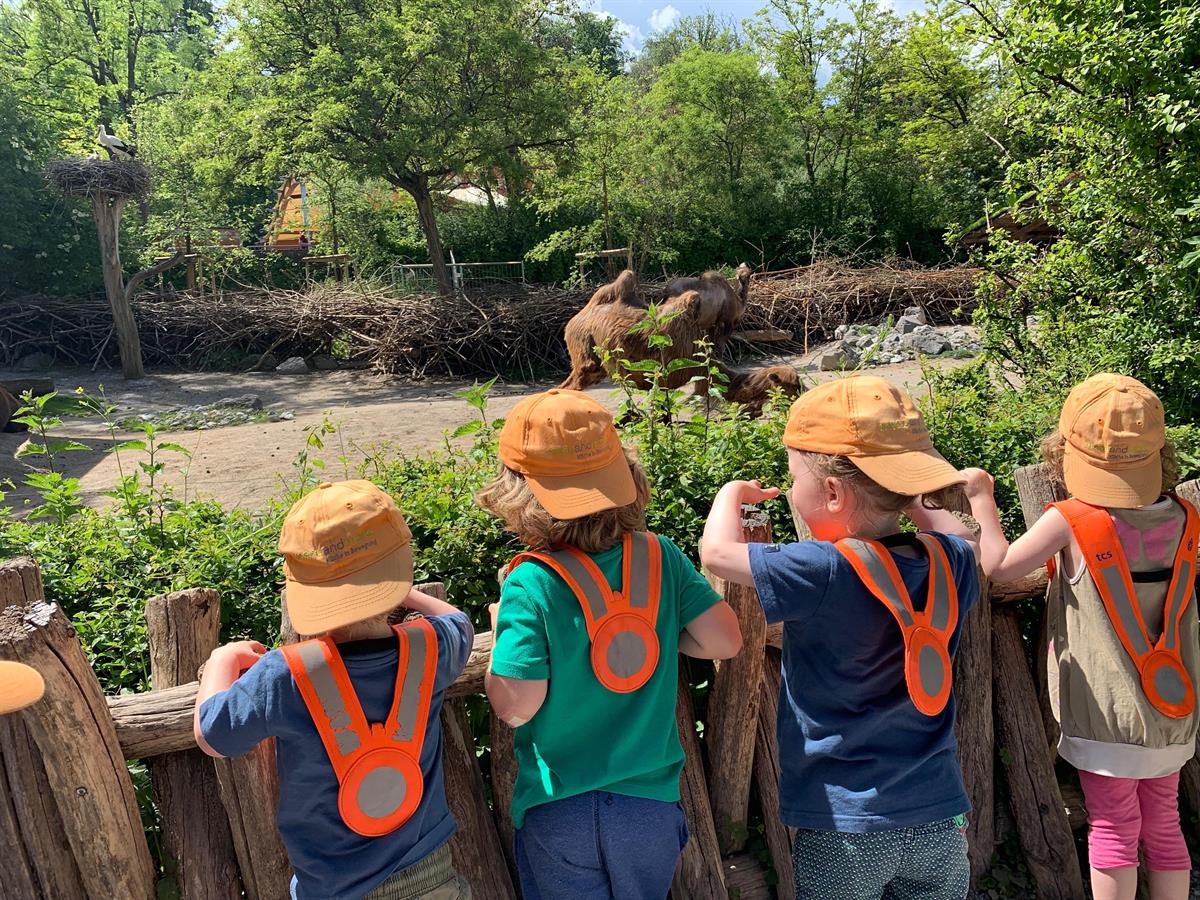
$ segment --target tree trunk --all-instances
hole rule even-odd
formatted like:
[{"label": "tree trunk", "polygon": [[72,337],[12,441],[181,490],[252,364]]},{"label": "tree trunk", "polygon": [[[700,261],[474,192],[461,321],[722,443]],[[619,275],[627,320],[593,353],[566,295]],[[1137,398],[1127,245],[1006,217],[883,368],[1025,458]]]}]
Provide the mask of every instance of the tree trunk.
[{"label": "tree trunk", "polygon": [[1,894],[33,900],[80,900],[117,896],[126,900],[151,900],[155,896],[153,868],[133,788],[99,684],[84,654],[76,632],[60,608],[45,601],[40,574],[33,560],[19,559],[0,566],[0,659],[22,662],[38,670],[45,682],[45,697],[29,709],[0,717],[0,873],[4,878]]},{"label": "tree trunk", "polygon": [[126,379],[138,379],[145,375],[138,332],[131,306],[126,297],[119,251],[119,230],[121,214],[127,198],[101,193],[94,196],[94,210],[98,233],[106,292],[112,313],[121,358],[123,374]]},{"label": "tree trunk", "polygon": [[704,765],[696,729],[696,721],[688,681],[680,664],[676,717],[680,741],[685,754],[685,762],[680,781],[681,802],[686,816],[690,837],[680,859],[672,884],[672,897],[676,900],[727,900],[728,894],[724,879],[719,846],[704,775]]},{"label": "tree trunk", "polygon": [[[182,900],[238,900],[242,894],[233,842],[212,759],[198,749],[155,757],[149,764],[161,820],[165,850],[178,863],[178,881]],[[193,681],[199,668],[219,643],[220,603],[216,590],[198,588],[155,597],[146,603],[147,633],[151,658],[152,685],[156,689],[176,687]]]},{"label": "tree trunk", "polygon": [[445,296],[453,295],[453,288],[448,270],[446,266],[427,176],[421,175],[400,184],[410,194],[416,203],[420,225],[426,238],[433,274],[438,286],[439,293]]},{"label": "tree trunk", "polygon": [[[709,580],[715,589],[730,605],[737,615],[743,638],[743,650],[733,659],[718,662],[708,706],[709,713],[705,739],[709,752],[709,792],[722,853],[743,850],[748,835],[747,820],[755,747],[755,732],[763,676],[766,622],[754,588],[725,582],[710,575]],[[769,543],[771,538],[770,520],[755,511],[750,520],[743,515],[746,542]]]},{"label": "tree trunk", "polygon": [[795,900],[794,879],[791,852],[795,832],[781,821],[779,785],[780,771],[777,731],[777,715],[781,682],[781,653],[773,647],[765,650],[764,668],[756,729],[757,737],[754,764],[754,781],[764,822],[765,839],[778,880],[776,888],[778,900]]}]

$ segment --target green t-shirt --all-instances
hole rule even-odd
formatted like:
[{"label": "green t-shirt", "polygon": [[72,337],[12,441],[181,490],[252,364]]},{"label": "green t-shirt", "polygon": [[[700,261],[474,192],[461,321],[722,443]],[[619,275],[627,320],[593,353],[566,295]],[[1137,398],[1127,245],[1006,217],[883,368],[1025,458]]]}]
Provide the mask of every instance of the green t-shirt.
[{"label": "green t-shirt", "polygon": [[[720,599],[679,548],[662,536],[662,583],[657,628],[660,645],[659,663],[649,681],[634,693],[617,694],[602,686],[591,669],[589,640],[581,605],[563,579],[539,561],[519,565],[503,583],[490,671],[503,677],[549,681],[546,700],[533,718],[515,730],[514,740],[518,769],[512,804],[514,826],[522,828],[525,812],[533,806],[595,790],[665,801],[679,800],[679,777],[684,760],[675,720],[678,667],[678,637],[683,628]],[[621,590],[622,544],[592,556],[613,589]]]}]

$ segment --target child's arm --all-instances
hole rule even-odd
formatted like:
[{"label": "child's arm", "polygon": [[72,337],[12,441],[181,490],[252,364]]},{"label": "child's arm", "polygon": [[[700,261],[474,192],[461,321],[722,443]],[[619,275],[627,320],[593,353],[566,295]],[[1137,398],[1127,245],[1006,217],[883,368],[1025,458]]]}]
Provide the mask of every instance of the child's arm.
[{"label": "child's arm", "polygon": [[403,603],[405,607],[428,617],[453,614],[460,612],[458,608],[447,602],[437,599],[414,588],[409,593]]},{"label": "child's arm", "polygon": [[970,507],[972,517],[981,523],[981,534],[978,535],[953,513],[945,509],[933,510],[925,508],[919,498],[904,512],[918,528],[957,536],[969,544],[977,561],[984,569],[985,574],[990,574],[983,546],[982,519],[997,516],[993,492],[994,479],[985,470],[977,468],[967,468],[960,472],[966,479],[964,491]]},{"label": "child's arm", "polygon": [[1070,528],[1062,514],[1055,508],[1047,509],[1043,514],[1023,535],[1010,545],[1004,535],[993,503],[992,516],[986,521],[979,519],[982,530],[981,539],[985,548],[985,572],[990,558],[993,567],[989,573],[992,580],[1002,583],[1018,580],[1036,570],[1057,553],[1067,547],[1071,540]]},{"label": "child's arm", "polygon": [[[548,679],[519,679],[494,674],[489,668],[485,675],[485,689],[489,702],[498,718],[514,728],[529,722],[542,706],[547,696]],[[493,636],[496,634],[496,627],[499,604],[489,605]]]},{"label": "child's arm", "polygon": [[750,567],[748,546],[745,541],[741,517],[741,504],[756,503],[779,496],[780,490],[774,487],[763,488],[758,481],[732,481],[722,487],[714,499],[705,527],[700,547],[701,563],[707,571],[727,581],[745,585],[754,585]]},{"label": "child's arm", "polygon": [[679,637],[678,650],[689,657],[704,659],[729,659],[738,654],[742,646],[742,637],[737,616],[728,603],[722,601],[715,604],[688,623]]},{"label": "child's arm", "polygon": [[240,641],[221,646],[213,651],[204,667],[194,708],[193,723],[194,737],[200,749],[209,756],[223,757],[205,741],[200,724],[200,710],[205,701],[231,687],[241,674],[255,664],[268,651],[261,643],[254,641]]}]

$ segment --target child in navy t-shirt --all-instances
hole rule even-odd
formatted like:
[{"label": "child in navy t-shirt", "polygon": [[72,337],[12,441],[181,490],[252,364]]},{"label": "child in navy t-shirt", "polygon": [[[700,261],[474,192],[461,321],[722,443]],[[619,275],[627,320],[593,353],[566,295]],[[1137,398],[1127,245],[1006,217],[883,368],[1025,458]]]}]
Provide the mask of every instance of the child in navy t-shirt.
[{"label": "child in navy t-shirt", "polygon": [[[962,900],[969,885],[965,830],[968,802],[957,757],[950,662],[959,640],[962,619],[979,598],[975,540],[957,518],[939,508],[965,478],[932,449],[922,418],[908,395],[879,378],[862,376],[832,382],[806,393],[793,404],[784,437],[794,482],[789,498],[815,539],[784,545],[744,544],[739,506],[777,497],[779,490],[744,481],[727,483],[714,500],[701,545],[702,562],[713,575],[756,587],[768,623],[784,622],[783,673],[778,721],[781,818],[799,830],[793,850],[796,897],[830,900],[899,896]],[[900,532],[901,511],[926,531],[914,536]]]},{"label": "child in navy t-shirt", "polygon": [[[324,634],[326,638],[267,652],[259,643],[243,641],[217,648],[206,665],[196,703],[195,728],[198,745],[212,755],[237,757],[267,738],[275,737],[280,788],[277,823],[294,871],[292,894],[296,900],[392,900],[396,898],[467,900],[471,890],[453,870],[447,842],[457,828],[448,807],[443,780],[440,714],[444,693],[463,671],[472,649],[473,629],[467,617],[453,606],[412,589],[412,555],[408,528],[392,499],[367,481],[324,484],[296,504],[286,520],[280,542],[287,578],[286,602],[293,625],[303,634]],[[361,754],[372,745],[369,727],[380,722],[389,743],[375,772],[362,779],[350,765],[357,762],[369,770],[374,762]],[[396,630],[389,623],[389,615],[401,605],[426,617]],[[395,769],[395,747],[410,755],[419,767],[402,779],[403,765]],[[365,728],[354,726],[353,706],[360,706]],[[344,750],[345,770],[340,775],[333,757]],[[338,804],[347,792],[354,801],[348,811]],[[397,673],[402,650],[407,669]],[[349,684],[337,685],[343,671]]]}]

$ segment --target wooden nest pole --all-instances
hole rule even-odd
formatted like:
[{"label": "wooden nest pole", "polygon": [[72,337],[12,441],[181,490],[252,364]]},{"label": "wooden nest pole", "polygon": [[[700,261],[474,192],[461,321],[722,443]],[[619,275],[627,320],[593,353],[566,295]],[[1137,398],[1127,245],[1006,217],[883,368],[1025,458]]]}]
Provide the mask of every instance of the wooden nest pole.
[{"label": "wooden nest pole", "polygon": [[86,197],[92,201],[98,234],[106,293],[112,313],[114,329],[120,354],[123,374],[126,379],[136,379],[145,376],[137,325],[132,312],[131,298],[137,287],[145,280],[180,262],[184,257],[183,251],[177,251],[170,257],[135,275],[125,284],[119,253],[119,228],[123,209],[130,199],[145,199],[151,187],[150,173],[144,164],[134,159],[99,160],[74,158],[52,162],[46,169],[47,179],[67,195]]}]

